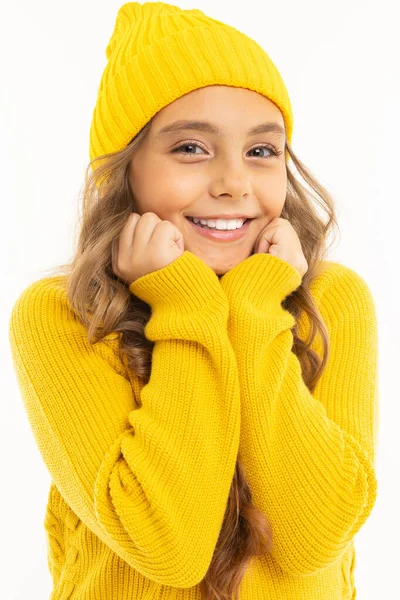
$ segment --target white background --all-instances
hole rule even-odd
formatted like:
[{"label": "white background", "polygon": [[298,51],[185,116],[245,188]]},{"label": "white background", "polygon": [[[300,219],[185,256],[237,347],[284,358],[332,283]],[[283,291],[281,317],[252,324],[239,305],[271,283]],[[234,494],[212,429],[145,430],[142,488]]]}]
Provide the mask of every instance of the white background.
[{"label": "white background", "polygon": [[[210,16],[238,28],[257,41],[272,57],[288,88],[294,111],[293,148],[297,155],[335,197],[341,235],[329,257],[355,269],[368,283],[375,299],[379,323],[380,423],[377,464],[379,486],[378,499],[371,515],[354,540],[357,554],[356,578],[357,600],[391,599],[398,588],[399,554],[400,458],[399,427],[399,347],[398,291],[400,255],[398,226],[400,198],[398,181],[399,137],[399,35],[395,1],[339,0],[332,2],[310,0],[277,2],[255,1],[248,3],[197,0],[174,2],[182,8],[199,8]],[[14,300],[27,285],[45,274],[45,270],[67,261],[71,255],[78,196],[89,157],[89,129],[101,74],[106,64],[105,51],[121,2],[20,0],[16,3],[2,4],[0,19],[0,146],[2,235],[0,251],[4,266],[1,291],[2,410],[0,448],[2,482],[1,503],[2,598],[43,600],[50,597],[52,585],[47,566],[47,552],[43,522],[50,478],[36,446],[17,386],[8,345],[7,325]]]}]

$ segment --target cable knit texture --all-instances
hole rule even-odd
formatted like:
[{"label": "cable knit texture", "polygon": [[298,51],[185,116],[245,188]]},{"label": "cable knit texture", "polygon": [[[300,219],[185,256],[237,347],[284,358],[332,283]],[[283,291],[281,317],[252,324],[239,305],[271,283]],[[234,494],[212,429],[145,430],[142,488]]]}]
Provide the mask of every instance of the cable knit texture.
[{"label": "cable knit texture", "polygon": [[[47,277],[31,284],[19,295],[11,311],[9,336],[18,383],[35,440],[52,479],[44,522],[48,545],[48,565],[54,584],[52,600],[201,599],[198,585],[208,570],[221,528],[239,450],[255,504],[265,512],[273,528],[273,552],[253,562],[241,584],[241,600],[352,600],[356,597],[354,537],[370,515],[377,496],[375,461],[378,424],[377,329],[375,306],[369,289],[362,277],[348,267],[329,261],[311,288],[329,331],[331,344],[328,364],[312,395],[302,380],[300,363],[292,350],[294,317],[280,304],[302,282],[299,273],[285,261],[269,254],[253,254],[219,279],[211,268],[187,250],[168,266],[140,278],[129,287],[131,292],[151,305],[151,315],[144,332],[154,344],[150,382],[144,386],[118,355],[119,334],[112,334],[94,345],[89,344],[86,331],[71,308],[62,285],[62,276]],[[299,319],[299,334],[304,339],[308,332],[308,319]],[[322,343],[318,336],[312,348],[322,353]]]}]

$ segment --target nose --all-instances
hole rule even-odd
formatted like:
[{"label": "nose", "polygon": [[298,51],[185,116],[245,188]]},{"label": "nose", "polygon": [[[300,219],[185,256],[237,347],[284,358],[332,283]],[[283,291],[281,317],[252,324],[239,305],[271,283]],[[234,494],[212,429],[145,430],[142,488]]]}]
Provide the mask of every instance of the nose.
[{"label": "nose", "polygon": [[238,165],[237,161],[229,163],[219,171],[219,175],[214,182],[213,189],[214,195],[217,196],[227,195],[236,201],[242,201],[242,198],[252,194],[252,187],[250,177],[245,167]]}]

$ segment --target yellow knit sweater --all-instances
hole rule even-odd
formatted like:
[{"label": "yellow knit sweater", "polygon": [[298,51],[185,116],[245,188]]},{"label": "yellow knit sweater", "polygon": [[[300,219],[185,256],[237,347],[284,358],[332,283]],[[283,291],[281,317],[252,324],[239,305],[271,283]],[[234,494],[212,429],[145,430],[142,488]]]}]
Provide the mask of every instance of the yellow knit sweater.
[{"label": "yellow knit sweater", "polygon": [[[201,599],[198,585],[208,570],[221,528],[238,452],[257,506],[266,514],[273,528],[273,550],[266,558],[253,560],[241,586],[241,600],[348,600],[356,598],[354,578],[355,554],[353,539],[370,514],[377,496],[375,460],[378,427],[377,326],[374,302],[365,280],[347,266],[324,260],[325,271],[312,283],[312,291],[327,326],[331,344],[327,366],[312,395],[302,380],[300,361],[292,351],[294,317],[280,303],[302,283],[300,275],[288,262],[269,254],[253,254],[219,279],[212,269],[187,250],[169,266],[141,277],[129,287],[131,292],[151,306],[151,316],[145,328],[146,337],[154,342],[151,379],[144,387],[118,354],[119,335],[111,335],[93,346],[88,343],[86,330],[73,312],[62,287],[62,276],[47,277],[29,285],[15,301],[10,320],[9,335],[18,383],[35,439],[52,479],[44,523],[48,544],[48,565],[55,585],[51,600],[112,600]],[[299,334],[304,340],[310,327],[306,318],[299,320]],[[311,347],[320,353],[323,349],[319,335]]]}]

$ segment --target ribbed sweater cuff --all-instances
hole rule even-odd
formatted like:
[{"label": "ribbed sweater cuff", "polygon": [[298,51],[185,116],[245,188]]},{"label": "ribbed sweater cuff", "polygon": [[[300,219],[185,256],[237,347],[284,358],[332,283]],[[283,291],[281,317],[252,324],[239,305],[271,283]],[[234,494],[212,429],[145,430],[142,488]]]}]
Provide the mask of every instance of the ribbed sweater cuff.
[{"label": "ribbed sweater cuff", "polygon": [[302,278],[299,272],[291,264],[276,256],[265,253],[257,253],[250,256],[227,272],[220,280],[220,284],[229,300],[232,306],[243,299],[258,309],[262,310],[271,305],[278,305],[301,284]]},{"label": "ribbed sweater cuff", "polygon": [[153,308],[170,308],[181,315],[195,313],[200,309],[207,308],[210,313],[225,312],[229,311],[228,301],[220,286],[218,278],[214,271],[192,252],[184,251],[182,255],[167,266],[140,277],[129,286],[129,290],[136,296],[148,303]]}]

